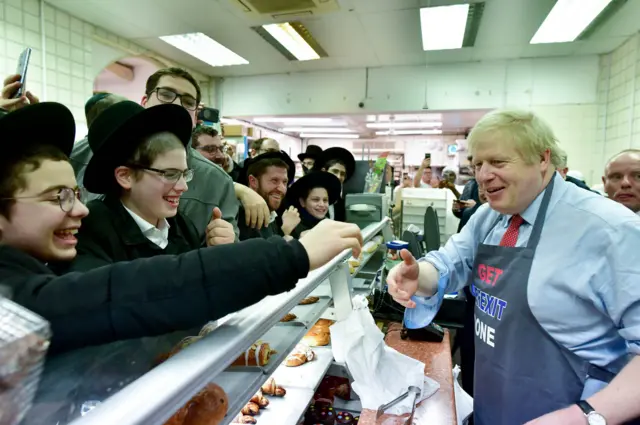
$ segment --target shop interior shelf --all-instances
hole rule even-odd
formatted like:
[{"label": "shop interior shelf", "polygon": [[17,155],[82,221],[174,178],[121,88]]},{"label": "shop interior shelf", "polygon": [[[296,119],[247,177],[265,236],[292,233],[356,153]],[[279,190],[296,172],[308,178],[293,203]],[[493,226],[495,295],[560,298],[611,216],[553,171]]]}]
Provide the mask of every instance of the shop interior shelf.
[{"label": "shop interior shelf", "polygon": [[312,399],[316,389],[332,363],[333,355],[330,347],[313,347],[316,357],[313,361],[298,367],[289,367],[281,365],[272,376],[277,384],[283,386],[287,392],[285,397],[269,397],[270,403],[266,409],[260,411],[260,415],[256,417],[259,425],[295,425],[303,415]]},{"label": "shop interior shelf", "polygon": [[[306,333],[308,326],[313,325],[320,317],[331,300],[327,297],[321,297],[317,303],[303,306],[298,306],[294,309],[299,321],[278,324],[265,333],[260,340],[269,343],[272,349],[277,352],[271,357],[269,364],[264,367],[231,367],[216,378],[215,382],[223,387],[229,398],[230,402],[228,413],[222,425],[232,422],[242,408],[260,388],[266,379],[266,375],[271,375],[280,365]],[[309,322],[311,325],[304,325]]]}]

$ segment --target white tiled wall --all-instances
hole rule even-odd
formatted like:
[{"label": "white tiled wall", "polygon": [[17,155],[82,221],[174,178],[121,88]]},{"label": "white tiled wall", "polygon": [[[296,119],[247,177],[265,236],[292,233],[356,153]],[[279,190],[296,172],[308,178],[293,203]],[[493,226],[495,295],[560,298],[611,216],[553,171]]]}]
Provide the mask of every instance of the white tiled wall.
[{"label": "white tiled wall", "polygon": [[601,173],[608,159],[619,151],[630,148],[640,148],[640,34],[636,34],[610,54],[601,57],[598,90],[598,124],[596,148],[594,152],[594,160],[598,165]]},{"label": "white tiled wall", "polygon": [[[93,57],[94,35],[109,41],[113,45],[122,47],[123,52],[135,52],[143,55],[147,50],[130,41],[74,17],[47,4],[41,9],[39,0],[0,0],[0,73],[4,76],[15,73],[19,55],[26,46],[33,48],[27,79],[27,88],[43,100],[56,101],[64,104],[72,110],[78,126],[78,137],[82,137],[86,128],[84,113],[84,104],[93,92],[93,81],[97,74],[92,66],[96,58]],[[205,77],[202,86],[204,100],[209,98],[209,79]]]}]

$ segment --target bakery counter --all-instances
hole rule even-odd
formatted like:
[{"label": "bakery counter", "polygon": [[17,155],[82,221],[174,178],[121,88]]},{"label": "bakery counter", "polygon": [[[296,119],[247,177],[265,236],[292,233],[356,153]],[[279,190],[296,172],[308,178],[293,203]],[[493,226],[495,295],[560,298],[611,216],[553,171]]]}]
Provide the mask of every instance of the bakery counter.
[{"label": "bakery counter", "polygon": [[[400,337],[401,324],[394,323],[390,325],[385,340],[387,345],[406,355],[425,363],[425,375],[440,383],[440,388],[435,394],[418,405],[414,422],[417,425],[457,425],[452,369],[451,349],[448,330],[445,330],[445,337],[441,343],[437,343],[403,340]],[[376,421],[376,412],[366,409],[361,412],[359,425],[378,425],[382,423],[386,425],[403,425],[407,417],[397,417],[397,421],[385,415]]]},{"label": "bakery counter", "polygon": [[[307,331],[331,307],[337,321],[351,313],[352,286],[348,260],[352,252],[345,250],[324,266],[310,273],[307,278],[300,280],[294,289],[286,293],[266,298],[254,305],[188,334],[178,345],[153,351],[167,354],[158,361],[146,354],[151,351],[145,341],[135,342],[139,356],[128,356],[129,351],[123,350],[115,365],[109,355],[102,358],[83,356],[86,367],[76,367],[76,388],[68,393],[80,401],[82,410],[76,402],[70,419],[77,425],[100,425],[104,424],[133,425],[165,424],[168,419],[176,420],[175,412],[209,409],[209,424],[229,424],[262,386],[265,395],[278,395],[264,391],[264,384]],[[373,242],[374,248],[366,254],[372,254],[378,247],[373,239],[382,233],[385,239],[390,238],[389,219],[385,219],[362,230],[364,244]],[[90,393],[84,394],[87,371],[91,369],[95,359],[106,363],[100,374],[93,379]],[[319,380],[330,363],[325,349],[320,351],[318,362],[308,366],[318,370],[311,374]],[[317,381],[311,380],[308,388],[292,389],[291,398],[308,399]],[[46,406],[51,406],[49,399],[60,392],[56,380],[51,387],[51,393],[45,395]],[[69,396],[55,396],[61,401],[59,410],[65,410]],[[315,293],[329,287],[325,296]],[[70,420],[59,420],[60,425],[67,424]],[[61,365],[61,372],[70,365]],[[225,416],[214,420],[221,412]],[[304,301],[314,298],[307,306]],[[223,389],[227,399],[220,396]],[[283,382],[287,382],[287,376],[282,376]],[[85,412],[85,406],[90,407],[90,411]],[[195,407],[200,402],[202,409]]]}]

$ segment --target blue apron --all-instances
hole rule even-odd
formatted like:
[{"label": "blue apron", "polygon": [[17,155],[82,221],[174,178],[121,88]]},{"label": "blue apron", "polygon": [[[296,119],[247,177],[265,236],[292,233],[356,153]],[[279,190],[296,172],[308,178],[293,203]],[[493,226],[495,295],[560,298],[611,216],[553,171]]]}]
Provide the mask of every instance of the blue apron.
[{"label": "blue apron", "polygon": [[531,312],[527,297],[528,281],[535,253],[544,223],[554,183],[553,178],[547,187],[528,242],[526,247],[508,247],[479,244],[471,279],[472,291],[476,297],[474,329],[476,358],[474,385],[474,425],[520,425],[550,412],[567,407],[581,399],[586,379],[590,377],[607,383],[614,377],[613,373],[587,362],[558,343],[545,331]]}]

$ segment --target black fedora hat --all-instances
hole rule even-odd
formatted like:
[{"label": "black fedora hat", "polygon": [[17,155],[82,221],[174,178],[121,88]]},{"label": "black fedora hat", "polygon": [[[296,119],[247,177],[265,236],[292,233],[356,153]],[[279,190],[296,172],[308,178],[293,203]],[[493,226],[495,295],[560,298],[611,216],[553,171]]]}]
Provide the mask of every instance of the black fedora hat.
[{"label": "black fedora hat", "polygon": [[299,198],[304,198],[309,191],[315,188],[321,187],[326,189],[329,197],[329,204],[332,205],[340,198],[342,188],[340,181],[337,177],[330,173],[321,171],[313,171],[299,179],[288,189],[286,197],[287,199],[287,204],[299,207]]},{"label": "black fedora hat", "polygon": [[264,153],[253,158],[249,158],[245,160],[243,168],[238,183],[248,185],[248,170],[251,165],[261,160],[266,159],[279,159],[283,161],[287,165],[288,169],[287,175],[289,180],[288,185],[292,184],[295,178],[295,164],[288,154],[283,151],[273,151]]},{"label": "black fedora hat", "polygon": [[174,134],[186,147],[190,141],[192,129],[191,115],[182,107],[174,104],[164,104],[151,107],[146,109],[137,103],[130,101],[123,101],[109,107],[97,117],[89,129],[88,139],[93,155],[87,167],[84,178],[84,185],[91,192],[101,194],[107,193],[115,185],[114,169],[119,166],[131,156],[139,145],[147,137],[160,132],[168,132]]},{"label": "black fedora hat", "polygon": [[314,170],[319,171],[326,167],[326,164],[332,160],[338,160],[345,164],[346,172],[346,177],[345,181],[349,180],[355,171],[355,159],[352,153],[346,149],[339,147],[332,147],[323,151],[320,156],[316,161],[314,165]]},{"label": "black fedora hat", "polygon": [[[50,145],[56,147],[66,155],[70,155],[73,148],[75,136],[75,122],[71,111],[63,105],[55,102],[44,102],[26,106],[11,113],[0,109],[0,133],[4,139],[8,139],[10,143],[4,143],[2,157],[2,162],[11,161],[35,145]],[[31,132],[35,125],[47,130],[47,135],[43,136]]]},{"label": "black fedora hat", "polygon": [[307,145],[305,152],[303,153],[298,154],[298,158],[301,162],[305,160],[304,159],[308,158],[316,160],[322,154],[323,150],[319,146],[315,145]]}]

